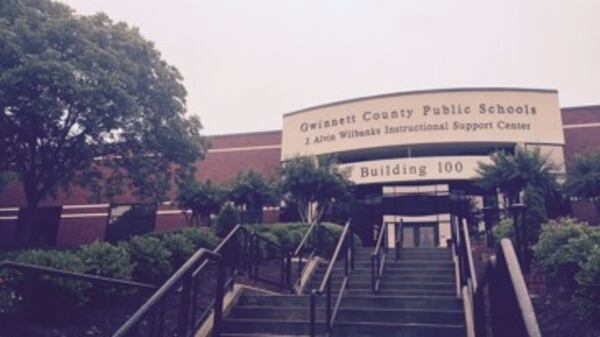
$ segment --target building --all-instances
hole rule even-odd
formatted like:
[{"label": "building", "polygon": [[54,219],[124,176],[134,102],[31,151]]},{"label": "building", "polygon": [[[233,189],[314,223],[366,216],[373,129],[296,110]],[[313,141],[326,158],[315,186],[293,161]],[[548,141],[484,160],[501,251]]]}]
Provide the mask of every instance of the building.
[{"label": "building", "polygon": [[[326,104],[284,114],[282,130],[252,133],[211,136],[212,147],[204,160],[198,162],[198,178],[226,184],[242,170],[253,169],[273,178],[282,161],[297,155],[335,155],[357,185],[356,195],[362,202],[354,220],[360,227],[361,236],[368,241],[374,228],[404,219],[403,241],[405,245],[443,245],[449,234],[449,212],[453,211],[452,196],[473,195],[479,204],[488,205],[493,198],[474,187],[472,182],[478,162],[489,161],[489,153],[499,149],[513,151],[515,146],[538,147],[565,171],[573,161],[576,155],[600,148],[600,106],[560,108],[558,91],[552,90],[503,88],[477,88],[416,91],[366,97]],[[51,244],[70,246],[107,238],[117,216],[137,201],[129,195],[115,200],[120,204],[113,207],[107,203],[88,204],[86,191],[76,189],[69,195],[60,195],[54,200],[46,200],[44,206],[62,206],[62,213],[57,221],[43,229]],[[10,245],[17,234],[17,213],[25,202],[20,186],[15,183],[0,195],[0,245]],[[155,225],[145,230],[164,230],[185,225],[185,219],[179,210],[167,203],[158,207]],[[597,223],[598,216],[592,204],[585,202],[577,202],[572,205],[573,214],[584,220]],[[271,212],[268,217],[274,221],[278,214]]]}]

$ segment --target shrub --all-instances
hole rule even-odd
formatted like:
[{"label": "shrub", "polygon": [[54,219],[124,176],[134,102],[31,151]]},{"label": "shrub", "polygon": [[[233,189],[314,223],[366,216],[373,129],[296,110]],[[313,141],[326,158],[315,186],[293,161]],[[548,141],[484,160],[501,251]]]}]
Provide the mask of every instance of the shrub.
[{"label": "shrub", "polygon": [[11,313],[13,312],[20,301],[19,295],[17,293],[13,288],[8,287],[8,285],[4,284],[4,272],[0,276],[0,315]]},{"label": "shrub", "polygon": [[180,266],[188,259],[193,255],[196,250],[193,242],[181,233],[169,233],[161,238],[163,243],[165,247],[171,254],[171,263],[174,268],[178,268]]},{"label": "shrub", "polygon": [[82,246],[79,254],[84,264],[84,272],[88,274],[98,275],[108,277],[127,280],[131,280],[134,267],[131,260],[129,252],[123,244],[118,246],[103,242],[95,242],[89,245]]},{"label": "shrub", "polygon": [[211,250],[215,248],[219,244],[220,240],[211,229],[207,228],[199,228],[196,227],[192,228],[187,228],[177,231],[182,234],[194,244],[196,250],[202,248],[210,249]]},{"label": "shrub", "polygon": [[585,224],[576,222],[574,219],[566,218],[558,222],[552,221],[542,226],[542,230],[539,241],[534,248],[534,253],[538,264],[547,274],[551,280],[564,286],[568,289],[574,290],[575,286],[575,275],[581,268],[581,267],[588,259],[594,246],[600,244],[599,235],[592,235],[592,231],[596,231],[599,229],[593,229]]},{"label": "shrub", "polygon": [[[262,259],[272,259],[281,255],[277,247],[263,240],[259,240],[258,243],[260,252]],[[278,243],[278,238],[273,233],[269,232],[264,232],[259,235],[263,238],[273,243]]]},{"label": "shrub", "polygon": [[157,284],[163,281],[171,273],[173,269],[169,260],[171,257],[171,253],[160,240],[155,237],[149,236],[140,236],[132,238],[126,246],[135,265],[133,272],[134,279],[141,282]]},{"label": "shrub", "polygon": [[579,316],[583,319],[600,324],[600,246],[596,245],[592,250],[588,260],[582,264],[581,269],[576,275],[577,289],[575,293],[575,302],[577,306]]},{"label": "shrub", "polygon": [[308,229],[307,225],[299,223],[279,223],[275,224],[261,225],[248,226],[249,230],[255,231],[262,236],[269,235],[273,241],[291,250],[296,248],[302,239]]},{"label": "shrub", "polygon": [[[125,280],[131,280],[134,268],[130,255],[126,247],[126,243],[117,246],[104,242],[95,242],[91,244],[82,246],[78,253],[85,265],[84,273]],[[103,284],[96,284],[90,291],[90,296],[93,302],[97,305],[97,301],[104,302],[121,301],[123,296],[129,296],[135,293],[134,289],[127,287],[115,286]]]},{"label": "shrub", "polygon": [[[11,270],[2,272],[0,285],[3,289],[0,294],[2,304],[0,312],[11,312],[17,309],[21,303],[32,303],[28,305],[26,314],[33,320],[45,323],[58,319],[63,319],[69,316],[73,311],[89,301],[87,291],[92,285],[88,282],[63,279],[42,274],[36,277],[28,277],[23,273]],[[76,252],[64,251],[25,250],[15,255],[13,259],[16,262],[82,273],[84,270],[84,263]],[[54,309],[49,311],[48,307]]]},{"label": "shrub", "polygon": [[216,235],[221,238],[223,238],[240,222],[239,216],[237,212],[233,206],[229,204],[222,208],[217,217],[215,226],[214,230]]},{"label": "shrub", "polygon": [[[277,224],[254,225],[246,227],[253,231],[255,231],[264,237],[266,237],[290,250],[295,250],[301,241],[309,227],[307,224],[299,223],[279,223]],[[321,225],[325,228],[322,233],[322,243],[325,250],[322,254],[327,255],[332,254],[343,230],[343,226],[332,223],[322,223]],[[361,246],[361,239],[355,234],[354,238],[356,246]]]},{"label": "shrub", "polygon": [[514,245],[515,239],[515,232],[512,218],[507,217],[503,217],[493,228],[493,234],[496,242],[500,242],[502,239],[507,238],[511,240]]}]

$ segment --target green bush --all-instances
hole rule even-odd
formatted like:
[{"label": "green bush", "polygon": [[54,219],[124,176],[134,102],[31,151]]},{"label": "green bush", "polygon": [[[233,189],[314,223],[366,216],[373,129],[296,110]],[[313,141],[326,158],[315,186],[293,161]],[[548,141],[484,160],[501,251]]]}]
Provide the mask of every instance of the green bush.
[{"label": "green bush", "polygon": [[215,248],[219,244],[220,240],[210,228],[206,228],[190,227],[177,231],[190,240],[194,245],[196,250],[202,248],[210,249],[211,250]]},{"label": "green bush", "polygon": [[[46,275],[41,275],[34,277],[12,270],[5,270],[1,276],[1,285],[3,289],[0,293],[2,299],[1,312],[11,312],[17,309],[22,302],[31,301],[32,305],[28,306],[27,314],[31,319],[45,322],[57,319],[64,319],[77,308],[81,307],[89,301],[88,291],[91,287],[90,282],[63,279]],[[16,262],[82,273],[86,266],[76,252],[69,251],[62,251],[26,250],[20,252],[12,259]],[[54,308],[49,312],[47,308]]]},{"label": "green bush", "polygon": [[[278,223],[274,224],[267,224],[247,226],[251,231],[255,231],[262,236],[266,237],[292,251],[297,248],[309,227],[307,224],[299,223]],[[322,254],[327,255],[332,254],[339,239],[343,231],[343,226],[332,223],[322,223],[321,225],[325,228],[322,233],[322,243],[325,250]],[[356,247],[361,246],[361,240],[356,234],[354,237]],[[313,242],[309,242],[311,245]]]},{"label": "green bush", "polygon": [[578,313],[581,318],[600,324],[598,320],[600,317],[600,246],[596,245],[592,250],[588,260],[582,264],[581,269],[576,275],[577,288],[574,299],[578,309]]},{"label": "green bush", "polygon": [[500,242],[502,239],[507,238],[511,240],[514,245],[515,241],[515,232],[512,218],[507,217],[503,217],[498,223],[494,225],[493,230],[493,234],[496,242]]},{"label": "green bush", "polygon": [[249,229],[256,232],[262,236],[269,235],[272,240],[288,249],[293,250],[297,247],[308,229],[307,225],[299,223],[278,223],[274,224],[265,224],[248,226]]},{"label": "green bush", "polygon": [[546,273],[550,278],[551,281],[557,282],[569,288],[574,288],[575,284],[575,274],[580,270],[582,265],[586,262],[589,257],[594,246],[600,244],[599,235],[593,235],[592,231],[599,231],[590,227],[583,223],[579,223],[575,220],[570,218],[566,218],[559,221],[552,221],[542,226],[542,231],[538,242],[534,248],[534,252],[537,263]]},{"label": "green bush", "polygon": [[163,236],[161,239],[166,249],[170,251],[171,255],[171,263],[174,268],[178,268],[180,266],[188,259],[193,255],[196,250],[193,242],[187,237],[181,233],[174,232]]},{"label": "green bush", "polygon": [[171,274],[173,270],[170,260],[172,254],[158,238],[150,236],[138,236],[131,239],[126,246],[131,256],[131,258],[135,266],[133,272],[133,277],[136,281],[148,283],[158,284],[165,280]]},{"label": "green bush", "polygon": [[218,237],[223,238],[229,234],[234,227],[240,222],[239,216],[237,212],[233,206],[228,204],[222,208],[217,216],[214,231]]},{"label": "green bush", "polygon": [[5,284],[4,285],[5,279],[5,273],[0,273],[0,315],[8,314],[14,312],[18,304],[21,300],[16,290],[12,288]]},{"label": "green bush", "polygon": [[114,245],[104,242],[95,242],[89,245],[85,245],[81,247],[79,254],[84,264],[84,273],[126,280],[131,280],[134,267],[127,249],[125,245]]}]

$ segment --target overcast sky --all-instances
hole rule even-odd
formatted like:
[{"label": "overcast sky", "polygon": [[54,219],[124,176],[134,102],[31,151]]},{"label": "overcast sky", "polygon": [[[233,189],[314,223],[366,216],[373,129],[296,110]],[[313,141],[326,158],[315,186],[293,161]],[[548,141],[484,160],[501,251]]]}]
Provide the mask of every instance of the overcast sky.
[{"label": "overcast sky", "polygon": [[188,110],[199,115],[205,127],[205,135],[281,129],[283,113],[315,105],[351,98],[400,91],[454,87],[510,86],[558,89],[562,106],[600,104],[600,0],[500,0],[496,1],[422,0],[357,1],[219,0],[62,0],[82,15],[103,11],[114,19],[139,27],[143,35],[154,42],[166,61],[181,70],[188,93]]}]

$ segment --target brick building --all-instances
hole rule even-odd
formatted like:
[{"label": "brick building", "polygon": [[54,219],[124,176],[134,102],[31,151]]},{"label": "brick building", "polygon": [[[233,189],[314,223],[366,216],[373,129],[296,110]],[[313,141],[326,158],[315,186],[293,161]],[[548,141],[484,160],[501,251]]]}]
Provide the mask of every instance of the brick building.
[{"label": "brick building", "polygon": [[[296,154],[335,154],[344,167],[351,167],[360,197],[379,197],[381,210],[362,220],[369,224],[393,223],[399,215],[417,217],[436,212],[430,227],[419,225],[410,235],[421,236],[423,240],[434,238],[438,245],[443,238],[444,209],[438,212],[429,209],[417,214],[405,214],[395,197],[403,193],[423,193],[432,188],[445,194],[457,190],[469,191],[473,164],[497,148],[513,149],[516,144],[540,146],[556,161],[568,170],[576,155],[600,149],[600,106],[558,108],[558,92],[550,90],[493,88],[489,89],[458,89],[411,92],[368,97],[333,103],[297,111],[284,116],[283,130],[210,136],[211,147],[203,160],[197,163],[197,177],[226,185],[240,172],[251,169],[273,179],[282,161]],[[89,204],[86,191],[74,188],[69,195],[61,194],[55,199],[43,201],[43,206],[62,206],[60,220],[48,228],[51,245],[72,246],[106,238],[111,205],[107,202]],[[15,239],[19,208],[26,205],[21,186],[16,182],[0,194],[0,246],[10,246]],[[155,225],[147,229],[160,231],[185,226],[185,219],[180,210],[167,202],[158,206]],[[574,216],[593,223],[597,223],[598,215],[592,203],[576,202],[571,204]],[[137,203],[134,197],[125,194],[113,201],[122,205]],[[445,160],[462,172],[442,172],[446,163],[439,160]],[[277,211],[269,211],[267,217],[276,221]],[[439,173],[424,172],[439,167]],[[365,236],[369,235],[370,227],[365,226]]]}]

